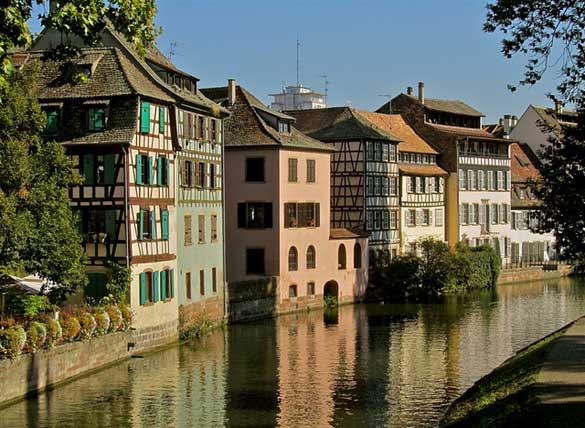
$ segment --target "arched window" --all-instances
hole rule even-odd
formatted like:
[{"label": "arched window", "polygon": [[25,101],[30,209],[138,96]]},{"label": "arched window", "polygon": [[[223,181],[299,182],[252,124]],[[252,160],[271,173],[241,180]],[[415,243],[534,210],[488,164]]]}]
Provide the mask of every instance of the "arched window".
[{"label": "arched window", "polygon": [[358,269],[362,267],[362,263],[361,246],[359,243],[355,243],[354,248],[354,269]]},{"label": "arched window", "polygon": [[290,248],[288,255],[288,265],[289,271],[297,271],[298,269],[298,254],[297,250],[294,246]]},{"label": "arched window", "polygon": [[312,245],[308,247],[306,255],[306,268],[309,269],[315,269],[316,267],[316,254],[314,246],[313,247]]},{"label": "arched window", "polygon": [[340,244],[339,248],[338,249],[338,269],[341,270],[345,270],[346,268],[346,249],[344,244]]}]

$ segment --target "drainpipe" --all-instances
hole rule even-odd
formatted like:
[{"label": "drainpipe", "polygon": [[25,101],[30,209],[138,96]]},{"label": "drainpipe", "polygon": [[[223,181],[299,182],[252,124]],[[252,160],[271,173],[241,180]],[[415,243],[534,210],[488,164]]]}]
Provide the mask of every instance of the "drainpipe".
[{"label": "drainpipe", "polygon": [[126,265],[129,269],[130,265],[130,250],[129,227],[129,205],[128,200],[129,184],[128,179],[129,171],[128,167],[129,159],[126,147],[123,147],[124,159],[124,185],[125,189],[124,194],[124,201],[126,213],[125,214],[125,230],[126,252]]}]

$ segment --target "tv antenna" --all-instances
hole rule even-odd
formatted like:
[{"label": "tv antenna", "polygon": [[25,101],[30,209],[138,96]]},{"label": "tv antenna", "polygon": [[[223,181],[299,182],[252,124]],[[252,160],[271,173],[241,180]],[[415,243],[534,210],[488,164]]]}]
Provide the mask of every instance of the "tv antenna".
[{"label": "tv antenna", "polygon": [[380,97],[384,97],[389,99],[389,100],[393,98],[393,96],[389,94],[381,94],[377,95]]},{"label": "tv antenna", "polygon": [[170,45],[169,54],[169,58],[172,62],[173,55],[174,57],[176,54],[177,45],[178,45],[176,41],[171,41]]},{"label": "tv antenna", "polygon": [[328,87],[332,82],[328,80],[328,74],[324,73],[326,74],[321,74],[320,77],[324,79],[324,87],[325,97],[327,100],[328,92]]}]

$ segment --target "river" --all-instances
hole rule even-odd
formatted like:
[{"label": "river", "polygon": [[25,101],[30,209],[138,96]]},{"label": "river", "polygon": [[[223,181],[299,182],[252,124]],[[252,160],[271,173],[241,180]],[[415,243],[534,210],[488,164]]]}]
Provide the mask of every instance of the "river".
[{"label": "river", "polygon": [[435,304],[397,304],[345,306],[332,313],[315,312],[289,315],[278,319],[231,326],[202,339],[126,361],[0,410],[0,428],[38,427],[73,428],[90,427],[330,427],[433,427],[449,403],[481,377],[523,347],[585,313],[585,281],[564,279],[503,286],[491,291],[449,298]]}]

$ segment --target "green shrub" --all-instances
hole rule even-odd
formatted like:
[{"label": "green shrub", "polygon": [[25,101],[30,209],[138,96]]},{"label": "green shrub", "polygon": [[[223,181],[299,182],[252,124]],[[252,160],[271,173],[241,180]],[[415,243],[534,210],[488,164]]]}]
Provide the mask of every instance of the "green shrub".
[{"label": "green shrub", "polygon": [[81,330],[81,326],[79,321],[75,315],[69,313],[63,312],[60,315],[60,324],[62,328],[62,337],[64,341],[68,342],[72,342],[78,339]]},{"label": "green shrub", "polygon": [[46,317],[44,320],[47,332],[46,345],[46,349],[51,349],[61,342],[63,338],[62,328],[60,322],[50,317]]},{"label": "green shrub", "polygon": [[42,323],[37,321],[32,321],[29,326],[27,333],[27,347],[29,352],[34,353],[44,348],[47,337],[47,330],[46,325]]},{"label": "green shrub", "polygon": [[48,308],[48,302],[46,297],[42,295],[35,295],[26,293],[20,293],[12,296],[9,301],[8,312],[15,315],[20,315],[29,318],[33,318]]},{"label": "green shrub", "polygon": [[78,316],[80,327],[80,336],[81,340],[89,339],[95,335],[97,324],[93,315],[83,309]]},{"label": "green shrub", "polygon": [[114,305],[109,305],[105,309],[110,319],[109,332],[115,332],[121,329],[123,324],[123,320],[122,313],[118,307]]},{"label": "green shrub", "polygon": [[93,314],[96,324],[95,335],[102,335],[107,334],[110,328],[111,321],[109,316],[107,312],[102,308],[98,308]]},{"label": "green shrub", "polygon": [[11,326],[0,327],[0,352],[6,357],[12,359],[20,355],[24,349],[26,344],[27,335],[23,327],[19,325],[9,325]]}]

